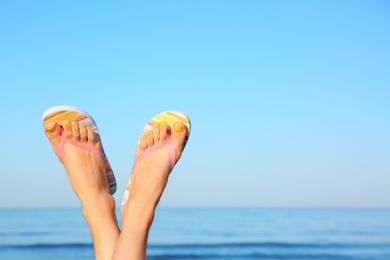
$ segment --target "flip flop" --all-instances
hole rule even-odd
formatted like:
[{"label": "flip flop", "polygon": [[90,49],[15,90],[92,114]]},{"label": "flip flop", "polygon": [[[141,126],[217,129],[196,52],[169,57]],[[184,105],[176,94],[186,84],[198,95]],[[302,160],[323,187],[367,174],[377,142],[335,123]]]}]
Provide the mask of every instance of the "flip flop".
[{"label": "flip flop", "polygon": [[[75,107],[62,105],[49,108],[43,113],[42,120],[44,124],[51,122],[55,122],[61,124],[65,120],[75,121],[89,128],[97,134],[99,134],[97,126],[92,118],[89,114],[82,110]],[[111,195],[115,193],[117,187],[116,182],[115,176],[113,172],[106,156],[103,149],[101,150],[85,144],[67,138],[62,132],[62,136],[59,144],[55,152],[60,161],[62,162],[62,155],[65,143],[69,143],[73,145],[100,155],[104,159],[106,167],[106,176],[109,184],[110,190]]]},{"label": "flip flop", "polygon": [[[165,121],[168,127],[169,132],[174,122],[179,121],[183,122],[186,126],[188,130],[184,141],[183,150],[184,150],[189,138],[191,127],[191,123],[189,117],[181,111],[177,111],[173,110],[174,111],[166,111],[156,115],[146,124],[141,133],[140,137],[147,134],[148,132],[153,131],[153,127],[155,123],[159,123]],[[168,145],[170,149],[171,170],[173,169],[176,163],[176,156],[172,141],[170,135],[165,141],[161,142],[146,150],[138,156],[135,160],[133,167],[134,168],[138,162],[156,150],[166,145]],[[131,175],[122,201],[122,208],[128,200],[132,184],[132,177]]]}]

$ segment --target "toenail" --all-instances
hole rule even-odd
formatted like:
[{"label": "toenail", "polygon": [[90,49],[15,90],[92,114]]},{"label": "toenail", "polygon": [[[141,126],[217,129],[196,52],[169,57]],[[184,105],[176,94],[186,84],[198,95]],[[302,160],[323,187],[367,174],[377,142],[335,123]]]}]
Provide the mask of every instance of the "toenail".
[{"label": "toenail", "polygon": [[90,127],[89,127],[86,128],[88,132],[90,129]]},{"label": "toenail", "polygon": [[73,121],[71,122],[72,126],[75,126],[77,124],[75,123],[77,122]]},{"label": "toenail", "polygon": [[154,132],[150,131],[149,130],[148,135],[152,135],[153,133]]},{"label": "toenail", "polygon": [[159,128],[160,124],[159,123],[155,123],[154,126],[155,128]]},{"label": "toenail", "polygon": [[142,134],[141,139],[145,140],[147,138],[145,137],[147,136],[143,135]]},{"label": "toenail", "polygon": [[166,123],[161,123],[161,127],[165,127],[166,125]]},{"label": "toenail", "polygon": [[182,130],[182,126],[180,125],[174,125],[174,127],[175,131],[180,132]]},{"label": "toenail", "polygon": [[65,127],[66,126],[70,124],[69,123],[71,122],[68,121],[64,122]]},{"label": "toenail", "polygon": [[83,125],[79,125],[79,129],[81,129],[85,127]]},{"label": "toenail", "polygon": [[45,129],[48,130],[46,131],[52,132],[56,129],[56,125],[54,125]]}]

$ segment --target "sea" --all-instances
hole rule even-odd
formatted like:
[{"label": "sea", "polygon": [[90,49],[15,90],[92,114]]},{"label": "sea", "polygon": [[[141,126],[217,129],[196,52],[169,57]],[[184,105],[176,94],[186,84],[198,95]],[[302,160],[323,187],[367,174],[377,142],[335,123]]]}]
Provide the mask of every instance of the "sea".
[{"label": "sea", "polygon": [[[159,208],[156,212],[155,220],[151,229],[148,242],[147,259],[157,260],[170,259],[216,259],[321,259],[349,259],[390,260],[390,208]],[[93,245],[89,230],[79,208],[50,208],[48,209],[0,209],[0,259],[22,260],[61,259],[94,259]]]}]

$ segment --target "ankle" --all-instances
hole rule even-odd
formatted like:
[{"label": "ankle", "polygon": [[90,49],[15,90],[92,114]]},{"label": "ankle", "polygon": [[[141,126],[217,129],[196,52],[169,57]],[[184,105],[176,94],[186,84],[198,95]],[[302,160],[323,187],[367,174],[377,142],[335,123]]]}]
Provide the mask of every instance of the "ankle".
[{"label": "ankle", "polygon": [[115,213],[115,200],[109,193],[105,192],[97,192],[93,194],[92,194],[86,199],[82,200],[82,210],[84,217],[88,220],[95,217],[97,215],[95,214],[99,214],[102,212],[111,212]]},{"label": "ankle", "polygon": [[127,227],[134,228],[142,230],[149,229],[152,224],[154,218],[155,212],[155,206],[150,204],[140,202],[133,200],[127,202],[127,205],[122,209],[122,213],[123,227]]}]

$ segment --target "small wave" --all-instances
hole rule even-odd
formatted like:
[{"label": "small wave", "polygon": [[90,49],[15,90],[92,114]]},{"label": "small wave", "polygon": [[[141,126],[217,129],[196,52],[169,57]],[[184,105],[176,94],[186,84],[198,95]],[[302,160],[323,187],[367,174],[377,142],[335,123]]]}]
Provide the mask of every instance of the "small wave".
[{"label": "small wave", "polygon": [[0,249],[51,249],[60,248],[64,249],[68,248],[70,249],[83,248],[93,248],[93,244],[91,243],[60,243],[56,244],[46,243],[39,243],[37,244],[30,244],[10,245],[0,245]]},{"label": "small wave", "polygon": [[355,247],[364,248],[390,248],[390,243],[301,243],[279,242],[245,242],[241,243],[218,243],[196,244],[152,244],[147,247],[154,249],[168,249],[172,248],[179,249],[191,248],[193,249],[200,248],[198,249],[213,248],[223,248],[227,247],[230,248],[234,247],[241,248],[259,248],[282,249],[286,249],[290,248],[299,249],[311,249],[344,248],[357,248]]},{"label": "small wave", "polygon": [[168,260],[201,259],[300,259],[298,260],[308,259],[312,260],[313,259],[340,260],[357,259],[351,256],[335,254],[300,254],[288,253],[284,254],[272,253],[266,254],[268,253],[250,253],[248,254],[168,254],[148,255],[146,259],[155,260]]},{"label": "small wave", "polygon": [[0,233],[0,237],[18,236],[26,237],[33,236],[43,236],[52,234],[54,232],[38,231],[8,231],[3,231],[1,232]]}]

